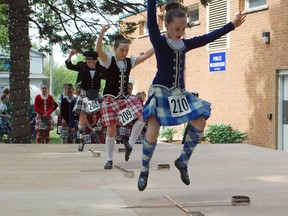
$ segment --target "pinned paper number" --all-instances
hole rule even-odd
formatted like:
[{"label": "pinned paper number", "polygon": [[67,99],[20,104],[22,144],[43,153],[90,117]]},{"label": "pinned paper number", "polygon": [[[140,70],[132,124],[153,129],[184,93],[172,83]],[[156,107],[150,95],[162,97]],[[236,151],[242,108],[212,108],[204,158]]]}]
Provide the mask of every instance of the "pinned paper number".
[{"label": "pinned paper number", "polygon": [[87,133],[84,137],[86,145],[87,143],[91,143],[91,136],[88,134]]},{"label": "pinned paper number", "polygon": [[40,122],[39,127],[40,130],[47,130],[47,122]]},{"label": "pinned paper number", "polygon": [[168,97],[170,109],[172,117],[178,117],[182,116],[191,112],[191,110],[189,104],[185,95],[175,95],[177,96],[172,96]]},{"label": "pinned paper number", "polygon": [[91,100],[89,101],[87,101],[86,104],[87,113],[93,113],[97,111],[101,108],[99,103],[97,102],[99,101]]},{"label": "pinned paper number", "polygon": [[128,108],[124,108],[126,109],[121,110],[118,114],[119,121],[121,122],[123,126],[124,126],[134,120],[133,116],[131,112]]}]

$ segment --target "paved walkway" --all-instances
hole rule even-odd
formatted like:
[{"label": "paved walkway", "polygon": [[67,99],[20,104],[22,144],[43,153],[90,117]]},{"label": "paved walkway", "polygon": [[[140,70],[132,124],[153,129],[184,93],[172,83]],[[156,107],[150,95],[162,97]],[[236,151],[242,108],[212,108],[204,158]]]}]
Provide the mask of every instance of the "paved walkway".
[{"label": "paved walkway", "polygon": [[[176,216],[195,215],[216,216],[288,216],[288,153],[242,144],[229,144],[217,145],[199,144],[189,164],[189,170],[191,185],[187,186],[181,182],[178,170],[174,167],[173,163],[181,151],[182,145],[170,144],[159,144],[153,157],[148,185],[144,192],[139,192],[136,186],[141,162],[141,145],[136,145],[134,149],[129,162],[124,162],[124,152],[117,152],[122,145],[115,145],[114,158],[114,164],[135,173],[135,178],[129,178],[121,171],[115,167],[111,170],[103,170],[106,154],[104,145],[86,145],[84,152],[77,152],[77,145],[61,144],[40,145],[32,144],[0,144],[0,215],[7,216],[96,216]],[[235,195],[245,195],[250,197],[251,201],[250,205],[232,206],[230,198]],[[158,170],[158,164],[170,164],[170,169]],[[100,158],[93,157],[89,149],[101,152]],[[168,198],[184,206],[183,210],[175,206]],[[124,208],[128,206],[135,207],[141,205],[140,208]],[[201,201],[204,203],[194,203]],[[212,201],[207,203],[203,201]]]}]

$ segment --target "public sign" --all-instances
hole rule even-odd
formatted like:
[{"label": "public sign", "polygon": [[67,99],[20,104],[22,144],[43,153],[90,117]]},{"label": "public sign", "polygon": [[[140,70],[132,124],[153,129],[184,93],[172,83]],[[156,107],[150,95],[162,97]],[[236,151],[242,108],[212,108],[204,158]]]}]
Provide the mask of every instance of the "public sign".
[{"label": "public sign", "polygon": [[209,58],[209,72],[225,72],[226,70],[226,52],[218,52],[216,53],[210,53]]}]

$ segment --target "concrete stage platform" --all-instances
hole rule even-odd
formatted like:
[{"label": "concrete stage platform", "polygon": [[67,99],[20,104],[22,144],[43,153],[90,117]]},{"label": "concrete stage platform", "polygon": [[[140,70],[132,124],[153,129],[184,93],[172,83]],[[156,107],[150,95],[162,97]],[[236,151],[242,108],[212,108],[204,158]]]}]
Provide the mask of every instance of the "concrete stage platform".
[{"label": "concrete stage platform", "polygon": [[[105,145],[96,144],[86,145],[84,152],[77,152],[77,145],[61,144],[38,145],[34,144],[0,144],[0,216],[118,216],[179,216],[183,215],[228,216],[288,216],[288,153],[244,144],[221,144],[217,145],[203,144],[198,145],[189,163],[189,171],[191,183],[188,187],[181,182],[179,172],[174,166],[174,161],[181,152],[182,145],[172,144],[158,144],[152,161],[148,186],[144,192],[138,192],[137,183],[141,160],[141,145],[136,144],[128,163],[124,161],[124,152],[118,152],[118,148],[123,148],[123,145],[116,144],[114,154],[114,164],[136,174],[134,178],[127,178],[122,171],[114,167],[112,170],[104,170],[103,167],[106,161]],[[250,205],[231,206],[231,197],[235,195],[245,195],[250,197],[251,201]],[[90,150],[102,152],[100,157],[92,157]],[[170,164],[170,169],[158,169],[158,164]],[[167,199],[169,198],[178,204],[183,205],[182,210]],[[137,207],[142,208],[124,208],[128,206]],[[194,203],[201,201],[204,203]]]}]

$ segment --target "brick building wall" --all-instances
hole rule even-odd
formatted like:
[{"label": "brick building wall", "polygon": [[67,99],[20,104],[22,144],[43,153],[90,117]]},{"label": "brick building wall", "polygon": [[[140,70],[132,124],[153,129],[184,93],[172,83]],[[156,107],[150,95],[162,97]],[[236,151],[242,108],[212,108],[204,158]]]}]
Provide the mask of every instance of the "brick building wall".
[{"label": "brick building wall", "polygon": [[[208,125],[220,122],[228,123],[242,132],[248,132],[249,140],[245,142],[247,143],[270,148],[277,148],[277,126],[278,78],[277,73],[278,69],[288,69],[288,57],[287,53],[288,43],[287,36],[288,28],[287,24],[288,18],[285,14],[288,8],[288,1],[278,0],[267,0],[267,4],[268,8],[261,10],[247,13],[246,22],[241,26],[229,34],[229,39],[228,48],[216,51],[226,51],[226,71],[221,73],[213,73],[209,72],[209,52],[206,46],[190,51],[186,56],[186,73],[185,77],[187,90],[191,91],[195,90],[199,92],[200,97],[212,103],[212,113],[211,117],[207,122]],[[143,91],[147,91],[154,77],[156,70],[156,64],[154,56],[132,70],[131,76],[135,80],[134,87],[134,92]],[[199,5],[199,18],[200,24],[186,29],[186,38],[201,35],[207,33],[207,8]],[[147,50],[152,46],[147,36],[139,36],[137,30],[133,36],[135,38],[130,47],[130,54],[137,55]],[[245,0],[228,0],[228,16],[231,20],[235,17],[235,13],[245,9]],[[138,20],[143,22],[146,18],[146,11],[136,16],[129,16],[124,19],[126,21]],[[262,32],[270,32],[270,43],[266,44],[262,42]],[[200,0],[184,0],[185,6],[198,4]],[[267,118],[268,113],[272,113],[272,121]]]}]

